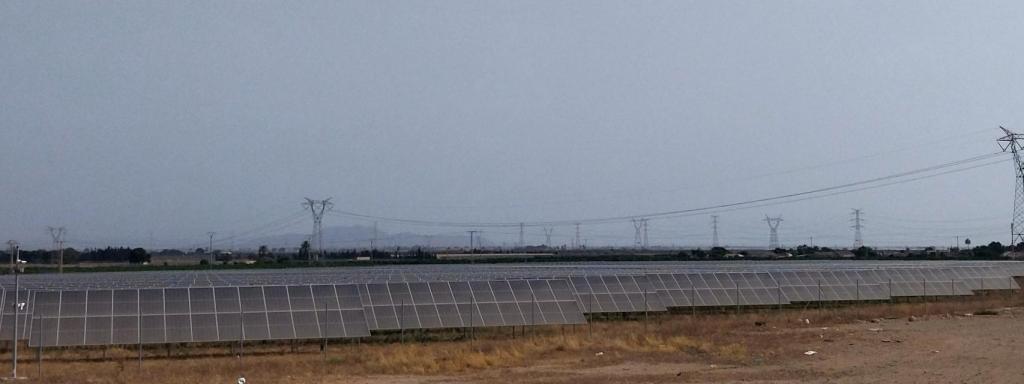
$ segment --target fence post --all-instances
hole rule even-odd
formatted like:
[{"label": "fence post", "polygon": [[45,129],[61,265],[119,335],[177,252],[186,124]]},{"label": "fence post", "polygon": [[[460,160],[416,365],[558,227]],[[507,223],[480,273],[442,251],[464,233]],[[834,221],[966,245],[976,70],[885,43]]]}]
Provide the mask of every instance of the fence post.
[{"label": "fence post", "polygon": [[781,285],[777,283],[777,310],[781,312],[782,306],[781,300],[782,292]]},{"label": "fence post", "polygon": [[[531,327],[536,325],[535,319],[536,303],[536,299],[535,294],[532,289],[532,286],[531,289],[531,318],[530,323]],[[524,328],[524,334],[525,332],[525,326]],[[532,337],[532,332],[531,335]]]},{"label": "fence post", "polygon": [[475,300],[475,296],[471,296],[470,319],[470,340],[472,341],[475,337],[474,319],[476,308]]},{"label": "fence post", "polygon": [[740,311],[740,292],[738,286],[738,282],[734,280],[735,297],[735,301],[737,315]]},{"label": "fence post", "polygon": [[245,337],[244,332],[244,310],[240,304],[239,322],[240,326],[239,328],[240,332],[239,349],[239,361],[241,365],[244,355],[244,341]]},{"label": "fence post", "polygon": [[142,367],[143,355],[141,334],[142,336],[141,327],[141,305],[140,303],[141,299],[141,295],[137,292],[137,331],[138,353],[138,367],[141,371]]},{"label": "fence post", "polygon": [[[42,379],[42,371],[41,367],[42,361],[42,342],[41,331],[39,331],[40,336],[38,336],[37,343],[38,343],[37,352],[37,376]],[[41,320],[37,317],[33,321],[33,323],[38,323],[41,327]],[[31,334],[30,337],[31,339]]]},{"label": "fence post", "polygon": [[695,292],[695,287],[694,287],[691,282],[690,293],[691,315],[695,316],[696,314]]},{"label": "fence post", "polygon": [[[329,335],[325,334],[323,335],[321,353],[323,362],[324,361],[326,361],[327,352],[328,344],[328,336]],[[325,304],[324,314],[324,318],[329,320],[328,316],[329,314],[327,306]]]},{"label": "fence post", "polygon": [[1011,276],[1009,277],[1008,278],[1008,285],[1007,289],[1006,294],[1008,298],[1012,297],[1012,285],[1013,277]]},{"label": "fence post", "polygon": [[594,293],[592,289],[589,294],[589,312],[588,331],[589,333],[588,337],[592,336],[594,319],[593,303],[594,299]]},{"label": "fence post", "polygon": [[645,286],[644,293],[644,328],[645,334],[647,330],[648,312],[648,291],[646,287]]},{"label": "fence post", "polygon": [[817,279],[818,300],[819,304],[819,309],[823,309],[823,301],[822,296],[821,281]]}]

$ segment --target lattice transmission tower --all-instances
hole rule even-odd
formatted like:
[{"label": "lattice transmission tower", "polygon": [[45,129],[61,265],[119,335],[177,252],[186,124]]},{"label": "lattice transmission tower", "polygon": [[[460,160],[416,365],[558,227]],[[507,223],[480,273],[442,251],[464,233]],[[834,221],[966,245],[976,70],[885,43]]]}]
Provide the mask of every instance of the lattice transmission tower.
[{"label": "lattice transmission tower", "polygon": [[550,248],[552,246],[551,241],[551,239],[554,229],[553,227],[544,227],[543,229],[545,237],[545,243],[546,247]]},{"label": "lattice transmission tower", "polygon": [[313,261],[318,261],[323,251],[322,220],[324,213],[332,208],[333,204],[330,198],[322,200],[316,200],[305,198],[306,201],[302,203],[302,206],[309,209],[312,215],[313,221],[313,232],[311,238],[310,245],[317,248],[312,254]]},{"label": "lattice transmission tower", "polygon": [[574,246],[577,250],[582,248],[581,242],[580,229],[580,223],[575,223],[575,233]]},{"label": "lattice transmission tower", "polygon": [[764,220],[768,225],[770,230],[769,243],[769,249],[772,250],[779,248],[780,246],[778,235],[778,229],[780,225],[783,220],[781,216],[774,217],[770,217],[766,215]]},{"label": "lattice transmission tower", "polygon": [[850,220],[854,223],[852,227],[855,231],[853,247],[856,249],[862,247],[863,245],[862,231],[863,227],[862,223],[863,219],[861,216],[863,213],[863,209],[852,209],[852,213],[854,217]]},{"label": "lattice transmission tower", "polygon": [[66,234],[66,230],[65,227],[47,227],[52,239],[54,251],[58,260],[58,273],[63,273],[64,263],[64,238]]},{"label": "lattice transmission tower", "polygon": [[711,215],[712,221],[713,234],[712,243],[712,247],[719,247],[718,219],[720,217],[717,215]]},{"label": "lattice transmission tower", "polygon": [[648,238],[649,219],[645,218],[643,220],[642,218],[643,230],[643,248],[649,248],[649,236]]},{"label": "lattice transmission tower", "polygon": [[635,218],[631,220],[635,230],[634,239],[634,248],[637,249],[641,248],[643,244],[643,239],[644,227],[645,223],[644,219]]},{"label": "lattice transmission tower", "polygon": [[1005,128],[1000,126],[1005,135],[997,140],[1001,148],[1005,152],[1010,151],[1013,156],[1015,172],[1015,196],[1010,227],[1011,235],[1011,247],[1024,241],[1024,163],[1021,158],[1020,153],[1024,148],[1024,135],[1013,132]]}]

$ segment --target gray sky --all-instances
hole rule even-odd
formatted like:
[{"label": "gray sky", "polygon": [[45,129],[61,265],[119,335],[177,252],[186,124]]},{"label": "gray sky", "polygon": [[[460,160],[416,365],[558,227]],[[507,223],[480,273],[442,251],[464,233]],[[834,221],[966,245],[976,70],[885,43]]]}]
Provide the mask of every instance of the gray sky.
[{"label": "gray sky", "polygon": [[[1024,130],[1023,5],[1019,2],[940,2],[516,1],[370,2],[134,1],[80,2],[0,1],[0,237],[43,246],[46,225],[66,225],[70,246],[85,247],[120,241],[159,247],[203,243],[206,231],[253,235],[308,230],[308,220],[289,225],[303,197],[334,197],[337,209],[382,216],[453,221],[531,221],[603,217],[690,208],[806,190],[900,172],[997,151],[998,124]],[[721,213],[722,243],[759,246],[768,242],[764,214],[783,215],[782,242],[850,245],[849,208],[864,208],[868,244],[951,244],[955,235],[1006,242],[1014,187],[1010,162],[937,178],[799,203]],[[710,219],[704,215],[650,222],[652,244],[710,244]],[[633,227],[628,222],[582,228],[588,244],[631,244]],[[420,228],[381,223],[381,230],[458,233],[464,228]],[[497,229],[484,234],[494,242],[514,241],[516,231]],[[332,214],[324,225],[367,224]],[[556,242],[568,242],[571,228],[556,228]],[[544,238],[538,227],[528,233],[534,244]]]}]

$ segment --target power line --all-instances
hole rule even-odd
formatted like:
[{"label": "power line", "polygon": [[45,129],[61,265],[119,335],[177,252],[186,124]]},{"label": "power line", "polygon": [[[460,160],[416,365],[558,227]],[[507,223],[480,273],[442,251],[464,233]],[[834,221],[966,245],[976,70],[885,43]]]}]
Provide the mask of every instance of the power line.
[{"label": "power line", "polygon": [[[836,195],[836,193],[813,197],[815,195],[830,192],[840,191],[854,187],[878,183],[969,164],[1002,156],[1001,152],[996,152],[941,164],[874,178],[798,192],[742,201],[695,208],[650,213],[641,215],[617,216],[576,220],[564,220],[521,222],[466,222],[436,221],[387,217],[370,215],[346,211],[335,211],[334,214],[362,219],[386,221],[403,224],[442,227],[515,227],[521,224],[525,226],[568,226],[576,223],[587,224],[595,224],[631,221],[639,217],[650,218],[663,218],[684,216],[691,214],[729,208],[740,207],[760,203],[812,196],[812,198]],[[921,180],[928,177],[919,177],[907,181]],[[960,170],[974,169],[978,167],[973,167]],[[890,183],[885,185],[893,185],[898,183]]]}]

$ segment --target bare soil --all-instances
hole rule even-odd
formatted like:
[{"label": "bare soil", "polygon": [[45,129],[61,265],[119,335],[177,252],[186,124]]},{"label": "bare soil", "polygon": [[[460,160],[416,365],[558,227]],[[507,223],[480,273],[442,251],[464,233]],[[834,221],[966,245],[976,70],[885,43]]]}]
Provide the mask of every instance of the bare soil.
[{"label": "bare soil", "polygon": [[243,373],[249,383],[368,383],[741,383],[1024,383],[1024,369],[1019,352],[1024,340],[1024,313],[1020,296],[1006,297],[1001,295],[935,303],[869,304],[828,309],[749,310],[739,313],[659,315],[648,320],[601,320],[591,327],[527,329],[527,335],[511,339],[509,330],[480,331],[473,341],[452,332],[413,335],[404,343],[379,339],[331,345],[324,356],[315,343],[299,345],[295,351],[288,344],[261,344],[248,346],[242,359],[230,354],[226,346],[175,347],[168,358],[164,349],[149,348],[140,370],[132,348],[46,350],[40,376],[33,351],[23,350],[19,373],[29,377],[28,382],[67,383],[233,383]]}]

